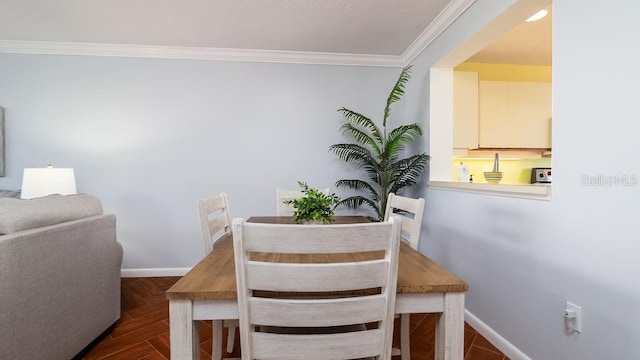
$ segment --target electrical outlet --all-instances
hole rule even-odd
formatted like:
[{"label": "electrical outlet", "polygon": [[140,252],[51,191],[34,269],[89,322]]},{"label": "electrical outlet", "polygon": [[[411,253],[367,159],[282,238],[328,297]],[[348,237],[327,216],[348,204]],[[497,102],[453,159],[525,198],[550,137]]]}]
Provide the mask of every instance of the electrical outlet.
[{"label": "electrical outlet", "polygon": [[566,328],[571,332],[575,332],[580,333],[582,332],[582,310],[581,306],[575,304],[567,301],[564,313],[565,323]]}]

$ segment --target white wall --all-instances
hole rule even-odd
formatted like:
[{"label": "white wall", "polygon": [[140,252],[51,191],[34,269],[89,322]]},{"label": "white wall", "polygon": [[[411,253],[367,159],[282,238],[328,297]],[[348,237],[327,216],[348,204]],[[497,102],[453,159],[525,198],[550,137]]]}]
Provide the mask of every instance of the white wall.
[{"label": "white wall", "polygon": [[7,176],[0,179],[0,189],[20,189],[23,168],[52,165],[75,168],[78,191],[93,194],[102,200],[106,212],[117,214],[118,238],[124,248],[124,268],[181,268],[193,266],[204,254],[196,208],[196,200],[225,191],[230,198],[231,216],[275,215],[275,188],[297,188],[296,180],[303,180],[316,187],[328,187],[353,170],[328,151],[329,145],[345,140],[339,132],[342,120],[336,110],[343,105],[380,120],[387,96],[401,69],[387,68],[200,61],[95,57],[0,54],[0,106],[5,107]]},{"label": "white wall", "polygon": [[[554,181],[551,202],[487,196],[431,189],[425,189],[427,204],[420,249],[470,283],[465,308],[522,352],[511,354],[511,358],[579,360],[590,359],[640,359],[640,232],[637,219],[640,212],[640,166],[637,147],[640,128],[640,114],[637,85],[640,81],[640,53],[637,48],[640,30],[636,17],[640,10],[640,3],[624,0],[605,2],[586,2],[578,0],[562,0],[554,3],[553,155]],[[428,68],[510,5],[512,0],[478,1],[414,62],[416,70],[422,72],[409,90],[407,106],[408,121],[416,120],[434,123],[439,119],[428,119]],[[567,300],[583,306],[583,334],[565,335],[562,311]],[[608,184],[600,176],[627,178],[627,184]],[[586,177],[594,177],[590,185],[586,183]]]}]

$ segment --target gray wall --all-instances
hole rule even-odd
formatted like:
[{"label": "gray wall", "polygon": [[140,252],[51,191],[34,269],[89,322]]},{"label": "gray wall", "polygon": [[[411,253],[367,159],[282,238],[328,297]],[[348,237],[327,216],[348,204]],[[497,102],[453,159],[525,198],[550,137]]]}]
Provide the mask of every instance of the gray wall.
[{"label": "gray wall", "polygon": [[303,180],[316,187],[329,187],[352,170],[328,152],[329,145],[345,140],[338,131],[342,121],[336,109],[345,106],[380,119],[388,93],[401,69],[386,68],[122,58],[0,54],[0,106],[5,107],[7,176],[0,179],[0,189],[20,189],[23,168],[53,166],[75,168],[78,191],[94,194],[102,200],[106,211],[117,214],[119,240],[124,246],[123,268],[183,268],[193,266],[204,254],[196,208],[196,200],[225,191],[230,198],[231,216],[275,215],[275,191],[276,187],[297,188],[296,180]]},{"label": "gray wall", "polygon": [[[640,81],[638,42],[640,3],[631,1],[591,2],[565,0],[554,3],[553,126],[553,192],[551,202],[497,197],[432,189],[426,189],[427,203],[420,250],[452,270],[470,284],[465,308],[532,359],[584,360],[589,359],[640,359],[640,284],[640,232],[637,219],[640,212],[640,166],[637,146],[640,129],[637,85]],[[407,100],[408,121],[428,118],[428,67],[510,5],[513,1],[490,1],[478,1],[413,63],[418,72]],[[562,314],[567,299],[583,307],[583,334],[565,335]],[[622,183],[607,183],[606,177],[618,177]]]}]

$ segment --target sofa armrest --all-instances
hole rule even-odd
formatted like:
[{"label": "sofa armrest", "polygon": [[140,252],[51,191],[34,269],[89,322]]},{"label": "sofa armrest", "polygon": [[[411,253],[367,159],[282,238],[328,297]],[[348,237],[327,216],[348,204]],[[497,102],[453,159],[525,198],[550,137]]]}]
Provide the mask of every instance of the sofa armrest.
[{"label": "sofa armrest", "polygon": [[120,317],[120,271],[122,260],[122,248],[116,238],[116,219],[113,214],[89,217],[55,225],[0,236],[0,303],[6,311],[0,311],[0,359],[68,359],[72,358]]}]

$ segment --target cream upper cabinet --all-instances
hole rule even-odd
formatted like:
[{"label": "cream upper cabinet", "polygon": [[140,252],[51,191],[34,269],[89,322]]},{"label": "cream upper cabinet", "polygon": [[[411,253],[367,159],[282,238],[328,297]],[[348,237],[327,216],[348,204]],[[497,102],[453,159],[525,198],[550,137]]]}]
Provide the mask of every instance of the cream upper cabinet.
[{"label": "cream upper cabinet", "polygon": [[491,81],[479,81],[479,102],[478,137],[480,147],[491,148],[551,148],[551,95],[551,83],[522,82]]},{"label": "cream upper cabinet", "polygon": [[453,133],[453,148],[473,149],[478,147],[478,116],[479,112],[478,83],[478,72],[468,72],[454,71],[454,110]]}]

